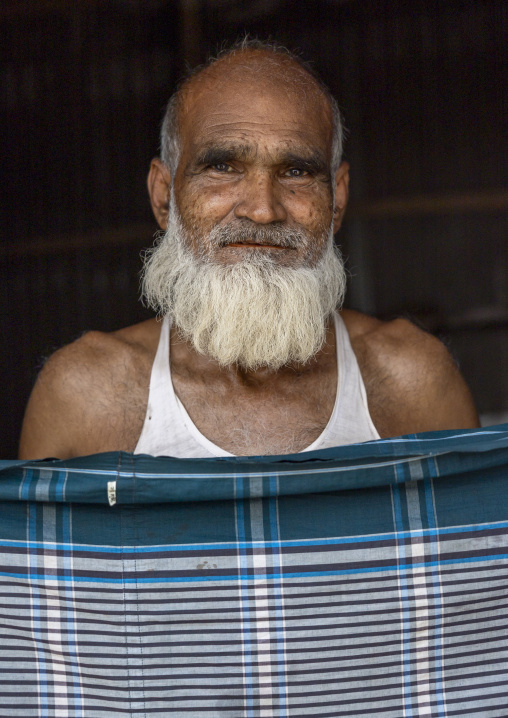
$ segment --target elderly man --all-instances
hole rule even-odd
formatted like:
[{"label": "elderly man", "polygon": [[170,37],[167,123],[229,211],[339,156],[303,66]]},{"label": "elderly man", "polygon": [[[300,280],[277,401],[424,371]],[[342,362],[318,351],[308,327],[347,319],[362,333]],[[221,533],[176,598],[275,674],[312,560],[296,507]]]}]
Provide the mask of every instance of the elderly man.
[{"label": "elderly man", "polygon": [[68,457],[114,450],[182,457],[203,457],[292,453],[422,431],[476,427],[478,420],[468,389],[449,354],[439,341],[403,320],[385,323],[352,311],[340,311],[345,287],[345,271],[332,237],[340,227],[348,197],[348,165],[341,161],[342,135],[340,113],[329,92],[300,61],[283,49],[252,41],[231,48],[187,78],[169,103],[162,131],[162,157],[152,162],[147,183],[153,210],[163,235],[144,263],[143,289],[146,300],[162,317],[109,334],[91,332],[56,353],[45,365],[28,404],[21,441],[21,458]]}]

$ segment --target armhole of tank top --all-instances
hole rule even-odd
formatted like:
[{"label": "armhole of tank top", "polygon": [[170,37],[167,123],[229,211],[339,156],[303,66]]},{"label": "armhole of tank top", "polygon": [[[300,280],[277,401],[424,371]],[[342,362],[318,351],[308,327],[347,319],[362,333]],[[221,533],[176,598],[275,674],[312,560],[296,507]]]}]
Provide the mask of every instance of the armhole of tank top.
[{"label": "armhole of tank top", "polygon": [[[153,402],[159,393],[155,391],[155,382],[162,377],[162,382],[159,382],[158,389],[160,385],[165,386],[169,378],[169,390],[172,390],[171,380],[169,368],[169,347],[170,319],[166,315],[161,322],[161,331],[156,352],[150,373],[149,390],[146,411],[141,432],[137,443],[133,453],[147,453],[150,448],[152,429],[151,423],[153,415],[158,415],[158,410],[157,401]],[[148,442],[148,447],[144,447]]]},{"label": "armhole of tank top", "polygon": [[325,427],[321,433],[309,446],[304,449],[300,453],[319,449],[319,445],[324,442],[335,422],[339,409],[339,403],[342,390],[343,371],[340,370],[343,365],[343,349],[342,344],[339,340],[340,327],[338,327],[338,322],[340,318],[337,312],[334,312],[334,319],[335,339],[336,349],[337,375],[337,381],[334,405],[328,421]]},{"label": "armhole of tank top", "polygon": [[[361,399],[365,412],[367,423],[373,435],[373,441],[381,438],[372,420],[370,413],[365,385],[363,379],[356,355],[353,350],[347,329],[343,319],[337,311],[334,316],[335,320],[336,334],[337,343],[339,336],[339,332],[344,339],[337,348],[337,355],[340,352],[342,360],[346,352],[345,343],[347,342],[352,363],[354,362],[357,375]],[[340,329],[337,328],[340,324]]]},{"label": "armhole of tank top", "polygon": [[340,408],[340,399],[343,394],[345,373],[345,349],[342,337],[345,327],[341,318],[337,311],[333,315],[334,321],[337,373],[337,384],[334,404],[330,418],[321,436],[326,434],[329,429],[333,424]]},{"label": "armhole of tank top", "polygon": [[367,421],[374,435],[373,440],[377,440],[381,438],[381,437],[374,424],[370,413],[366,391],[364,382],[359,367],[358,368],[360,391],[362,399],[365,409]]}]

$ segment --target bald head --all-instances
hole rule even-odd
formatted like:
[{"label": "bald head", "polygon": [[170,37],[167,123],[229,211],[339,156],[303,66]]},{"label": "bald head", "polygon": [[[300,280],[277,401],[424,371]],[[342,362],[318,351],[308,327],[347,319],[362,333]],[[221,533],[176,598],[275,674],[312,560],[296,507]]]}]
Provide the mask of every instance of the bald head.
[{"label": "bald head", "polygon": [[246,94],[251,89],[256,91],[257,99],[262,94],[280,93],[287,97],[298,111],[302,104],[312,105],[314,113],[321,118],[324,131],[329,134],[331,175],[336,172],[341,162],[343,137],[342,123],[338,105],[328,89],[299,58],[282,47],[258,41],[242,41],[191,72],[183,81],[168,103],[161,131],[161,158],[174,177],[180,154],[180,138],[182,127],[188,116],[205,95],[212,108],[220,105],[225,90]]}]

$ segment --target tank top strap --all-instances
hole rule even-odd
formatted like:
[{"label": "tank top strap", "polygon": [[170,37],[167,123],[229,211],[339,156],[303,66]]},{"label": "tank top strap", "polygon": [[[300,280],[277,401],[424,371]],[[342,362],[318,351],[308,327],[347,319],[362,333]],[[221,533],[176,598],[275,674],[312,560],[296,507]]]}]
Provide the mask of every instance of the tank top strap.
[{"label": "tank top strap", "polygon": [[348,331],[342,318],[339,313],[335,312],[334,321],[336,344],[337,368],[337,386],[335,402],[329,421],[321,434],[305,451],[309,451],[342,445],[363,442],[380,438],[370,416],[365,388],[356,356],[352,347]]},{"label": "tank top strap", "polygon": [[170,371],[169,353],[170,345],[170,334],[171,322],[169,316],[166,316],[162,319],[160,336],[152,370],[151,383],[153,378],[160,385],[172,385]]},{"label": "tank top strap", "polygon": [[338,361],[342,362],[342,382],[340,364],[338,365],[339,377],[336,404],[337,408],[341,404],[345,414],[348,418],[357,435],[353,443],[379,439],[380,435],[375,427],[369,412],[367,396],[365,386],[357,359],[344,321],[337,311],[334,315]]}]

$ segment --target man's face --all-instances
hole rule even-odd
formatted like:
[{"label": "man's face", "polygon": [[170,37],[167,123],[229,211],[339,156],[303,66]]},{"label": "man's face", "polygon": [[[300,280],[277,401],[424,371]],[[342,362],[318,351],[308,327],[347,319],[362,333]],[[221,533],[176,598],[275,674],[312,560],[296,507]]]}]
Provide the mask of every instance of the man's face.
[{"label": "man's face", "polygon": [[[318,352],[323,343],[330,314],[341,304],[346,283],[343,262],[334,248],[331,229],[337,230],[347,198],[347,165],[343,165],[332,182],[330,167],[332,132],[331,112],[315,82],[295,64],[245,52],[198,75],[187,89],[179,117],[181,155],[174,178],[159,160],[153,160],[148,181],[153,210],[164,234],[145,262],[143,285],[145,301],[157,311],[171,316],[175,326],[196,351],[225,366],[238,365],[250,371],[263,366],[275,370],[287,364],[304,364]],[[334,214],[334,198],[339,211]]]},{"label": "man's face", "polygon": [[[193,253],[224,265],[246,260],[253,252],[267,255],[282,266],[295,267],[315,264],[323,253],[333,219],[335,185],[330,175],[332,127],[329,109],[319,91],[311,86],[304,88],[288,81],[287,86],[267,79],[261,67],[257,73],[235,69],[229,74],[219,67],[216,72],[199,79],[187,93],[180,116],[181,155],[174,181],[174,198]],[[281,245],[275,233],[264,231],[275,228],[305,230],[310,241]],[[229,228],[224,241],[222,228]],[[214,241],[214,229],[219,238]]]}]

